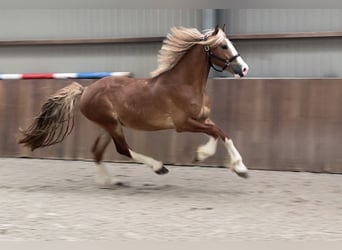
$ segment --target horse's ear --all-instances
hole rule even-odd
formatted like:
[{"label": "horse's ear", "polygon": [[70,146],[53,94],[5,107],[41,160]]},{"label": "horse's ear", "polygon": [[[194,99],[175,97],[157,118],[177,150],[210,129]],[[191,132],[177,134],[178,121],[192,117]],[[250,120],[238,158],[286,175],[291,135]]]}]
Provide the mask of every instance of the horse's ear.
[{"label": "horse's ear", "polygon": [[226,24],[223,24],[223,25],[222,29],[225,34],[226,32]]},{"label": "horse's ear", "polygon": [[212,34],[214,37],[218,32],[219,30],[219,26],[217,24],[214,31]]}]

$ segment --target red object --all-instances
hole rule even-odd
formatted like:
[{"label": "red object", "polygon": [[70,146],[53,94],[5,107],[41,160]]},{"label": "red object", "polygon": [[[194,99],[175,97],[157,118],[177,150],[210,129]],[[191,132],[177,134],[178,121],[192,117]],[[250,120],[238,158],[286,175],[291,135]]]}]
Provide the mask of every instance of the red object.
[{"label": "red object", "polygon": [[44,74],[38,73],[32,73],[28,74],[24,74],[22,75],[22,79],[52,79],[54,78],[53,73],[42,73]]}]

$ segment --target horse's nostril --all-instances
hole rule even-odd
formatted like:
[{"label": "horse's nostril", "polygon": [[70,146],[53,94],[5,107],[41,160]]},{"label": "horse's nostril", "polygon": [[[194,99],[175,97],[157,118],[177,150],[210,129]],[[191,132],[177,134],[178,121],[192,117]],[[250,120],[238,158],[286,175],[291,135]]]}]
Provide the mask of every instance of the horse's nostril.
[{"label": "horse's nostril", "polygon": [[245,66],[243,69],[244,74],[247,70],[247,68]]}]

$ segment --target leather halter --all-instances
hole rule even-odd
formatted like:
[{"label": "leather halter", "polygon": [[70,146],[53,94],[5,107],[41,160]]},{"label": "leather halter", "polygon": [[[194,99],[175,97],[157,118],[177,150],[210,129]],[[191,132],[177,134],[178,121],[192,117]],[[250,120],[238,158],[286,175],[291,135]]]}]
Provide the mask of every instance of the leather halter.
[{"label": "leather halter", "polygon": [[[208,56],[208,62],[211,68],[212,67],[215,71],[222,72],[235,60],[239,57],[240,57],[240,55],[239,53],[235,55],[231,58],[227,59],[222,58],[212,53],[209,46],[205,46],[204,49]],[[216,68],[212,62],[211,58],[214,58],[224,63],[224,66],[223,64],[222,69]]]},{"label": "leather halter", "polygon": [[[222,58],[212,53],[212,52],[209,46],[208,45],[204,47],[204,49],[207,54],[208,58],[208,62],[211,68],[218,72],[222,72],[235,60],[239,57],[240,57],[240,54],[235,55],[231,58],[227,59]],[[224,66],[220,69],[216,68],[212,62],[211,58],[214,58],[224,63]],[[208,36],[206,34],[202,39],[203,41],[207,41],[208,40]]]}]

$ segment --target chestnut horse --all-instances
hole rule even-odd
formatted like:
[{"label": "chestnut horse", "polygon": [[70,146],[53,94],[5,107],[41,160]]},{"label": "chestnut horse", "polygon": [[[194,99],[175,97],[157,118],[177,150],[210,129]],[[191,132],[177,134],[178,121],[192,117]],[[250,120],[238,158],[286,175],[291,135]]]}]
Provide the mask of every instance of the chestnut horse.
[{"label": "chestnut horse", "polygon": [[201,161],[213,155],[216,151],[218,140],[222,141],[230,157],[230,161],[227,165],[240,176],[247,177],[247,168],[243,163],[242,158],[231,140],[209,117],[210,110],[206,87],[209,72],[211,67],[219,71],[227,70],[237,77],[242,77],[247,74],[248,66],[243,60],[226,35],[223,29],[217,27],[202,34],[196,29],[179,27],[173,28],[164,41],[159,54],[159,67],[151,73],[152,78],[142,79],[123,77],[109,77],[103,78],[86,87],[74,82],[60,90],[49,98],[43,105],[40,113],[26,130],[20,130],[21,136],[18,141],[33,150],[61,142],[71,131],[73,127],[73,112],[77,102],[83,115],[106,130],[106,135],[100,135],[96,140],[92,148],[93,155],[98,167],[96,182],[101,185],[111,185],[116,183],[109,175],[102,162],[104,151],[112,139],[118,152],[140,163],[147,164],[156,174],[165,174],[169,171],[161,162],[132,150],[126,142],[123,132],[123,127],[128,127],[136,130],[153,131],[165,129],[174,129],[178,132],[198,132],[207,134],[210,138],[208,142],[197,149],[196,160]]}]

